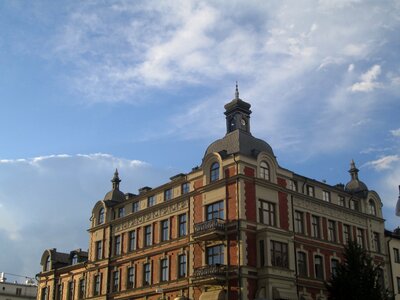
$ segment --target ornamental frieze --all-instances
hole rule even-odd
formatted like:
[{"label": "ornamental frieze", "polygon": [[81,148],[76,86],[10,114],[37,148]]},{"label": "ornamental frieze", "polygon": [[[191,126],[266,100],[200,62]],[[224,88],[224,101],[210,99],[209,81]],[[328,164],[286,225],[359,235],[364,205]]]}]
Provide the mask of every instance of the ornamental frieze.
[{"label": "ornamental frieze", "polygon": [[188,201],[186,200],[176,203],[174,203],[168,206],[160,208],[155,207],[149,212],[136,217],[132,216],[129,220],[115,226],[113,231],[116,233],[130,228],[135,227],[143,223],[151,221],[170,214],[188,208]]}]

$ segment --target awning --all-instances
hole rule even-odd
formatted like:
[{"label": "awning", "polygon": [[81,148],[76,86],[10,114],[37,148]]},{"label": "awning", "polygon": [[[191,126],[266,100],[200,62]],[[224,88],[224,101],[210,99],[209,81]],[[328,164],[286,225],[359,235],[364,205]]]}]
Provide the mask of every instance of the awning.
[{"label": "awning", "polygon": [[224,300],[225,298],[225,291],[223,290],[214,290],[216,291],[211,291],[203,292],[200,297],[199,300]]},{"label": "awning", "polygon": [[274,287],[273,290],[273,299],[292,300],[296,300],[298,299],[296,291],[293,290],[280,288]]}]

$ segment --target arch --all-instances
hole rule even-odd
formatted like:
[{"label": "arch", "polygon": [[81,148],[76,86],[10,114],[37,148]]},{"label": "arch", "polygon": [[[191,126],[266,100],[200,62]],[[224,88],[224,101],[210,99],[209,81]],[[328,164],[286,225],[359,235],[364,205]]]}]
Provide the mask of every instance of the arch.
[{"label": "arch", "polygon": [[[209,153],[203,160],[201,167],[203,171],[204,178],[204,184],[208,184],[214,181],[219,180],[223,178],[223,171],[222,158],[220,154],[218,153]],[[214,170],[213,177],[213,181],[211,178],[211,174],[213,169]]]},{"label": "arch", "polygon": [[48,249],[44,251],[42,255],[40,265],[41,263],[42,267],[43,272],[50,271],[52,267],[52,253],[53,249]]},{"label": "arch", "polygon": [[[277,179],[276,172],[278,168],[278,165],[276,161],[275,157],[273,157],[266,152],[261,152],[258,154],[257,161],[257,169],[258,177],[269,181],[275,183],[277,182]],[[268,176],[267,178],[265,177]]]}]

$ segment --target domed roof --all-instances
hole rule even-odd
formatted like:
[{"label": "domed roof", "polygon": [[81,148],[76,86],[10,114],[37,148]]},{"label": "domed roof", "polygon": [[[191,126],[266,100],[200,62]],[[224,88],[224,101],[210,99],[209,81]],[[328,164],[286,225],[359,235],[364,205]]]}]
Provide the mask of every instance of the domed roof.
[{"label": "domed roof", "polygon": [[104,201],[110,200],[113,201],[124,201],[125,199],[125,194],[121,191],[119,189],[119,184],[121,181],[119,178],[118,174],[118,170],[116,168],[113,179],[111,180],[112,184],[112,190],[107,193],[104,198]]},{"label": "domed roof", "polygon": [[345,189],[346,192],[365,198],[366,197],[368,192],[368,188],[365,183],[364,183],[358,179],[358,170],[355,165],[354,160],[352,160],[350,166],[351,166],[349,172],[351,175],[351,180],[346,184]]}]

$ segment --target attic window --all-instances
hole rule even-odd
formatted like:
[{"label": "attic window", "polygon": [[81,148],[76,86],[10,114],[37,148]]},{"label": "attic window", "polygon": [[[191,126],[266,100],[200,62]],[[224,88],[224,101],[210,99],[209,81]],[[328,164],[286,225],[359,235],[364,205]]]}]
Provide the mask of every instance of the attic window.
[{"label": "attic window", "polygon": [[51,260],[50,261],[50,256],[51,255],[47,256],[44,268],[44,271],[48,271],[50,270],[50,266]]},{"label": "attic window", "polygon": [[78,255],[75,253],[72,258],[72,262],[71,260],[72,265],[74,265],[78,263]]},{"label": "attic window", "polygon": [[220,167],[218,162],[214,162],[211,166],[210,173],[210,180],[211,182],[216,181],[219,179],[219,167]]},{"label": "attic window", "polygon": [[99,210],[98,219],[98,223],[99,225],[104,223],[104,208],[102,208]]},{"label": "attic window", "polygon": [[371,198],[369,201],[369,210],[370,214],[376,216],[377,214],[375,203]]}]

